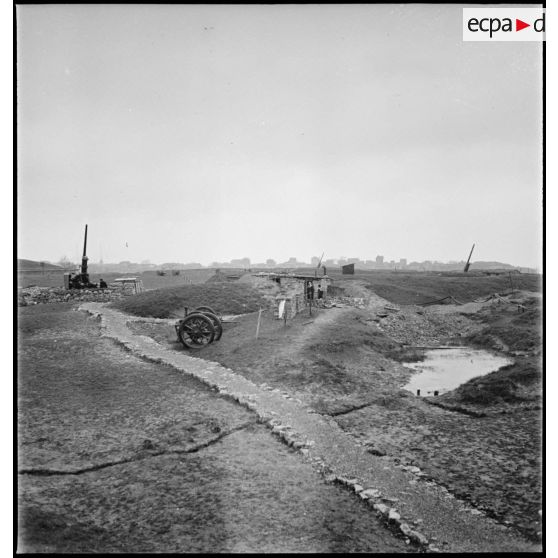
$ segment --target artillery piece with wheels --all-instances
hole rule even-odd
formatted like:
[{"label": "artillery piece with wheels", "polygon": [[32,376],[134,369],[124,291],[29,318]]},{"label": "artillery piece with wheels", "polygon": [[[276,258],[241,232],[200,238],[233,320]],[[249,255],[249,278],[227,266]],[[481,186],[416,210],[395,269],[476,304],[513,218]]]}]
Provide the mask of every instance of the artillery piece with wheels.
[{"label": "artillery piece with wheels", "polygon": [[190,313],[187,307],[185,309],[185,316],[175,324],[178,339],[189,349],[200,349],[211,343],[220,339],[223,333],[223,329],[221,321],[213,309],[207,306],[200,306]]}]

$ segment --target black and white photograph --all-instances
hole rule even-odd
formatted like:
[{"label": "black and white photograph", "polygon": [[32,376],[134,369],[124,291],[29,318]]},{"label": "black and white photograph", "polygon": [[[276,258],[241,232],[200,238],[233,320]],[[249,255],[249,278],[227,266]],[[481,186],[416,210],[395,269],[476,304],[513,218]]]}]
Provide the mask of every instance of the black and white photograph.
[{"label": "black and white photograph", "polygon": [[541,553],[546,550],[544,454],[545,388],[545,10],[543,4],[368,3],[364,4],[68,4],[15,2],[13,6],[14,58],[15,309],[14,424],[14,553],[22,554],[366,553],[370,554]]}]

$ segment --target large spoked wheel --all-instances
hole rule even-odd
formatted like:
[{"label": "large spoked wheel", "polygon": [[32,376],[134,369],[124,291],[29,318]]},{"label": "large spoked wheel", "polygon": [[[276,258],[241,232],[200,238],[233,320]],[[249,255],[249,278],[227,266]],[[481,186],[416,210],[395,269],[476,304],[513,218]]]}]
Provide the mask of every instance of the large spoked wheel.
[{"label": "large spoked wheel", "polygon": [[221,321],[217,315],[208,311],[199,311],[211,319],[214,327],[215,331],[214,341],[217,341],[222,337],[223,329]]},{"label": "large spoked wheel", "polygon": [[212,320],[204,314],[198,312],[187,315],[181,322],[178,333],[180,341],[189,349],[200,349],[213,342],[215,335],[215,329]]},{"label": "large spoked wheel", "polygon": [[218,341],[221,338],[223,331],[222,323],[216,312],[209,306],[200,306],[195,309],[195,312],[200,312],[210,317],[212,321],[215,328],[215,336],[214,341]]}]

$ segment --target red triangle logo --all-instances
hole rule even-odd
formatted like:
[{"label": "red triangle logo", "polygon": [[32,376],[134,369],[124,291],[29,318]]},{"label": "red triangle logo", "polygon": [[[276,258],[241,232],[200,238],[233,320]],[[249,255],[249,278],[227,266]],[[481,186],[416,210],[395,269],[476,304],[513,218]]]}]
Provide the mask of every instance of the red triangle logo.
[{"label": "red triangle logo", "polygon": [[516,31],[519,31],[526,28],[530,26],[530,24],[526,23],[523,21],[519,19],[516,19]]}]

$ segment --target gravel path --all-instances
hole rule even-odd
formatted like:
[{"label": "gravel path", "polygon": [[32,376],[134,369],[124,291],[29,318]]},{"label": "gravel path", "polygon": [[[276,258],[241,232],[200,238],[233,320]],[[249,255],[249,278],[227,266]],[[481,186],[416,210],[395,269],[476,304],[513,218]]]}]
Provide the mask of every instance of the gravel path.
[{"label": "gravel path", "polygon": [[508,528],[485,516],[481,511],[469,508],[441,487],[420,481],[420,472],[406,471],[389,464],[366,451],[365,447],[339,427],[335,420],[319,415],[285,393],[262,384],[258,386],[223,366],[167,349],[150,338],[133,334],[126,324],[132,318],[98,303],[86,303],[79,308],[100,317],[105,336],[115,339],[136,355],[157,362],[168,364],[200,379],[221,393],[226,394],[256,413],[261,421],[288,444],[298,449],[309,463],[323,474],[326,481],[340,483],[355,491],[389,523],[398,529],[414,543],[432,551],[457,552],[469,552],[540,551],[540,546],[526,542]]}]

